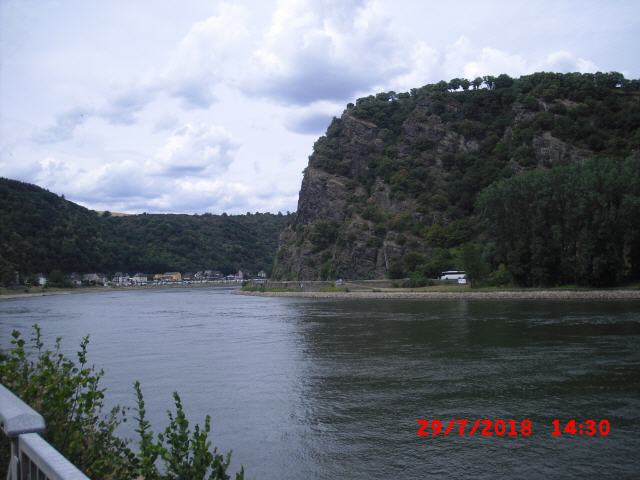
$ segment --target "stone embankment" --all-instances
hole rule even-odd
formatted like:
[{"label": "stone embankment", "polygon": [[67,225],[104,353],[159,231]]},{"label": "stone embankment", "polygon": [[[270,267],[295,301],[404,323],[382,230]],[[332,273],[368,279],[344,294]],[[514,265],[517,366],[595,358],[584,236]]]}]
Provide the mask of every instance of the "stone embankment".
[{"label": "stone embankment", "polygon": [[238,291],[237,294],[256,296],[295,297],[326,299],[399,299],[422,300],[594,300],[598,301],[607,300],[640,300],[640,290],[631,290],[613,289],[611,290],[513,290],[491,291],[471,291],[467,290],[458,292],[419,291],[387,291],[367,292],[363,291],[349,292],[323,292],[319,291],[273,292]]}]

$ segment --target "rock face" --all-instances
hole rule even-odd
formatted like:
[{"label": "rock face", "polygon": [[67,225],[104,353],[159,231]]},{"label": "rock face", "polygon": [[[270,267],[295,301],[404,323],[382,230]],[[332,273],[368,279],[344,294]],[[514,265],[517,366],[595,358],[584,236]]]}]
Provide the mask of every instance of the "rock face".
[{"label": "rock face", "polygon": [[393,276],[392,270],[417,255],[423,260],[482,236],[481,224],[474,216],[475,199],[481,190],[498,179],[516,175],[522,171],[582,161],[595,153],[588,142],[575,133],[586,121],[574,112],[584,106],[583,102],[538,96],[534,93],[521,91],[520,79],[507,88],[452,92],[431,85],[405,94],[386,93],[358,100],[356,105],[350,104],[339,119],[334,119],[325,135],[316,142],[302,181],[296,218],[282,231],[273,272],[274,278],[291,280],[360,279],[378,279]]}]

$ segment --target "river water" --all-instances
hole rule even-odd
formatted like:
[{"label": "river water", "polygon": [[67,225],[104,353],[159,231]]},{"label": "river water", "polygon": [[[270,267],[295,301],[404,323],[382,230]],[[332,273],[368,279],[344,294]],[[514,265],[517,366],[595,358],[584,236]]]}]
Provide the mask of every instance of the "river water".
[{"label": "river water", "polygon": [[[109,402],[133,405],[133,381],[141,380],[150,419],[158,431],[164,426],[173,390],[180,392],[189,418],[202,423],[206,414],[212,415],[213,441],[222,451],[233,450],[233,467],[244,464],[249,479],[379,479],[450,478],[502,479],[525,478],[640,478],[640,302],[447,301],[443,302],[374,300],[340,301],[238,296],[224,289],[174,289],[166,290],[100,292],[0,301],[0,346],[7,347],[11,330],[18,329],[28,336],[33,323],[39,322],[48,341],[62,335],[64,350],[73,353],[83,335],[90,334],[89,360],[104,369]],[[532,419],[533,433],[528,437],[437,436],[419,438],[417,419],[497,419]],[[608,419],[612,428],[608,436],[551,436],[551,420]],[[122,433],[131,436],[133,425],[127,424]]]}]

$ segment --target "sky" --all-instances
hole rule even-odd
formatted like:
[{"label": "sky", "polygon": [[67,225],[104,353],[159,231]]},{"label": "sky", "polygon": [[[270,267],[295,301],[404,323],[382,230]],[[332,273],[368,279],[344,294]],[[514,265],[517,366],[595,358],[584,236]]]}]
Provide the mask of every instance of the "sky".
[{"label": "sky", "polygon": [[0,176],[34,183],[92,209],[132,213],[229,213],[295,211],[303,172],[316,139],[323,134],[332,117],[340,115],[349,101],[380,91],[401,91],[452,78],[506,73],[514,77],[537,71],[620,71],[628,78],[640,78],[640,0],[580,1],[485,1],[335,0],[228,1],[198,0],[0,0]]}]

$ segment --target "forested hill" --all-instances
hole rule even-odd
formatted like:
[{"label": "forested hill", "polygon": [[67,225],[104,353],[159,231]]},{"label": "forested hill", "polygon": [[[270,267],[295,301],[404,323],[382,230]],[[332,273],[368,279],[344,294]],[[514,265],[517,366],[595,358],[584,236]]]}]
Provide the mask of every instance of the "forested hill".
[{"label": "forested hill", "polygon": [[514,79],[504,75],[467,80],[455,79],[425,86],[406,93],[387,92],[359,99],[331,122],[325,135],[316,142],[302,181],[296,219],[283,232],[273,274],[276,278],[298,279],[410,277],[415,286],[447,269],[465,269],[473,280],[490,284],[549,285],[566,284],[611,285],[640,280],[640,80],[627,80],[620,73],[572,74],[539,73]]},{"label": "forested hill", "polygon": [[110,216],[87,209],[46,190],[31,184],[0,178],[0,270],[7,276],[16,270],[25,274],[41,272],[46,273],[56,269],[66,272],[97,272],[112,273],[117,271],[154,273],[173,270],[178,271],[221,270],[227,274],[241,268],[255,274],[261,269],[270,272],[277,246],[278,235],[289,219],[290,215],[262,213],[239,215],[213,215],[147,214],[120,216]]}]

